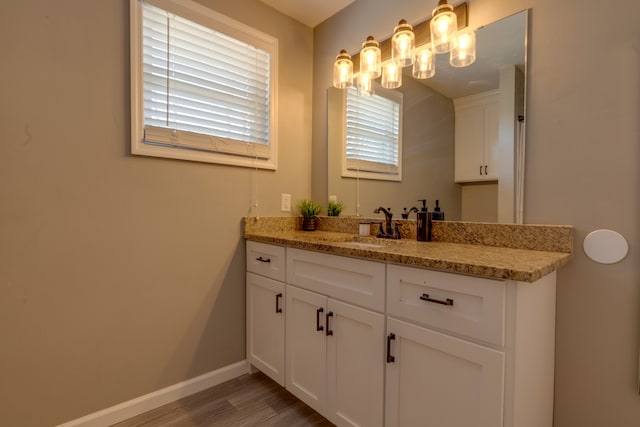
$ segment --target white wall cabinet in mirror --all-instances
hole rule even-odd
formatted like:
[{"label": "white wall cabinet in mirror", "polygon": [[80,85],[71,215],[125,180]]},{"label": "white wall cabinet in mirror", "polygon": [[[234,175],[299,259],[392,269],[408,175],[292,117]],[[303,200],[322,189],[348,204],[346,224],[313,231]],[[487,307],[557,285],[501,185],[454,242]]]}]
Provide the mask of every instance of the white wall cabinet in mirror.
[{"label": "white wall cabinet in mirror", "polygon": [[480,94],[454,99],[455,111],[455,181],[459,183],[498,180],[498,116],[499,110],[498,105],[499,95],[497,91],[488,91]]}]

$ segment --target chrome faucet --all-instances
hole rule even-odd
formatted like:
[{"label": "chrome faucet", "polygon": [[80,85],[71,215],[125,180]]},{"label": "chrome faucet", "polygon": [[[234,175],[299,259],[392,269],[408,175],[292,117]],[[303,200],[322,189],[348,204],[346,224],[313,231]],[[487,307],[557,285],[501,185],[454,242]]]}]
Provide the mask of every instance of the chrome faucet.
[{"label": "chrome faucet", "polygon": [[381,224],[377,234],[377,237],[383,238],[400,239],[400,235],[397,224],[393,228],[392,221],[393,214],[390,212],[391,208],[386,209],[382,207],[378,207],[372,212],[377,213],[382,212],[385,216],[385,229],[383,230],[382,224]]}]

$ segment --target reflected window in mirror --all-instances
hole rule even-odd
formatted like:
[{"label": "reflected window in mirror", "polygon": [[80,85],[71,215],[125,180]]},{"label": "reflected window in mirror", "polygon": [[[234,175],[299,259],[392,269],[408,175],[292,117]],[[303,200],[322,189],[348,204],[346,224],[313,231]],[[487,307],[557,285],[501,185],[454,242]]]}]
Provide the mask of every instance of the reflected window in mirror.
[{"label": "reflected window in mirror", "polygon": [[356,88],[352,87],[344,91],[344,129],[342,167],[342,177],[396,181],[402,181],[402,93],[397,91],[385,90],[377,84],[373,95],[361,95]]}]

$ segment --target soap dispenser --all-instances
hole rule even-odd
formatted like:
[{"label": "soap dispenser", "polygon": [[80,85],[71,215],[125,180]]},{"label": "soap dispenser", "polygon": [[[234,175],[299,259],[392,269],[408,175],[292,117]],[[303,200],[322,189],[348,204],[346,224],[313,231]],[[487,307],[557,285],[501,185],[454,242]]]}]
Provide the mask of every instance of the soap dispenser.
[{"label": "soap dispenser", "polygon": [[417,214],[417,234],[416,239],[419,241],[431,241],[431,214],[428,210],[426,203],[426,198],[421,200],[422,206],[421,210]]},{"label": "soap dispenser", "polygon": [[439,200],[436,200],[434,210],[431,212],[432,220],[444,220],[444,213],[441,209],[439,205]]}]

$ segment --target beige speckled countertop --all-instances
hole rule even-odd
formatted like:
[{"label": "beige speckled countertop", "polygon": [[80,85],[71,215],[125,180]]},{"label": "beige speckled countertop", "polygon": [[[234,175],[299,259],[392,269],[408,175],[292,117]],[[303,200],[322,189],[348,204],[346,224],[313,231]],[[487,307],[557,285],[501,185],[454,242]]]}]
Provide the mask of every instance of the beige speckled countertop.
[{"label": "beige speckled countertop", "polygon": [[[298,218],[284,217],[266,218],[244,218],[243,225],[245,239],[297,248],[399,264],[496,279],[506,279],[527,282],[533,282],[561,267],[569,261],[573,245],[573,228],[565,226],[547,226],[509,225],[445,222],[434,223],[434,241],[438,235],[441,241],[421,242],[411,239],[393,240],[359,236],[342,226],[338,227],[328,221],[315,232],[299,231]],[[519,239],[523,240],[524,249],[513,246]],[[455,236],[448,236],[448,230],[455,230]],[[410,228],[412,224],[409,220],[405,225]],[[350,222],[348,218],[342,224]]]}]

